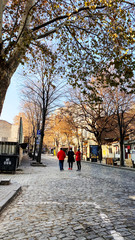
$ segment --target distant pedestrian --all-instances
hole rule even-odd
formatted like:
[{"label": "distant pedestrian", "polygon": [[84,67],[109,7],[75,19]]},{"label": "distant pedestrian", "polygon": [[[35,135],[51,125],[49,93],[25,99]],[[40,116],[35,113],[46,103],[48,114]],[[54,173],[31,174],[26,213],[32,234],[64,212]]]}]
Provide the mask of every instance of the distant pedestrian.
[{"label": "distant pedestrian", "polygon": [[68,170],[72,170],[73,166],[73,162],[75,161],[74,158],[74,152],[72,151],[72,147],[70,147],[70,151],[69,149],[67,156],[68,154],[68,163],[69,167]]},{"label": "distant pedestrian", "polygon": [[75,152],[76,157],[77,169],[77,171],[81,171],[81,153],[79,147],[76,153]]},{"label": "distant pedestrian", "polygon": [[64,170],[63,166],[64,168],[64,160],[66,156],[66,155],[62,148],[60,148],[60,150],[57,154],[57,158],[59,159],[59,163],[60,171],[63,171]]}]

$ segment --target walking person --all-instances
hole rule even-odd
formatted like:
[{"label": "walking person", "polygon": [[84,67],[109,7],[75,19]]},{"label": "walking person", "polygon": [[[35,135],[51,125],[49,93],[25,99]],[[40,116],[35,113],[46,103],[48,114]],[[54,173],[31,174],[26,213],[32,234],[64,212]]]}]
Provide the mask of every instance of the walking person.
[{"label": "walking person", "polygon": [[72,147],[70,147],[70,151],[69,149],[67,156],[68,154],[68,163],[69,167],[68,170],[72,170],[73,166],[73,162],[75,161],[74,158],[74,152],[72,151]]},{"label": "walking person", "polygon": [[66,156],[66,155],[62,148],[60,148],[60,150],[57,154],[57,158],[59,159],[59,163],[60,171],[63,171],[64,170],[63,166],[64,168],[64,160]]},{"label": "walking person", "polygon": [[79,147],[76,153],[75,152],[76,157],[77,169],[77,171],[81,171],[81,153]]}]

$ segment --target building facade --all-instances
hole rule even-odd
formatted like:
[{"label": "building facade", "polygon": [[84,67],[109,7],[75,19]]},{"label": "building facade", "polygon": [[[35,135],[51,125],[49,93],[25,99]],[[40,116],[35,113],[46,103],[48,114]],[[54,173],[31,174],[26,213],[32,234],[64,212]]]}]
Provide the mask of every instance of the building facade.
[{"label": "building facade", "polygon": [[0,120],[0,141],[7,142],[18,142],[19,138],[19,127],[18,125],[14,125],[4,120]]},{"label": "building facade", "polygon": [[23,132],[22,123],[22,119],[20,119],[20,123],[17,125],[12,124],[4,120],[0,120],[0,154],[18,154],[19,156],[19,162],[20,164],[23,156],[23,150],[19,144],[23,143]]}]

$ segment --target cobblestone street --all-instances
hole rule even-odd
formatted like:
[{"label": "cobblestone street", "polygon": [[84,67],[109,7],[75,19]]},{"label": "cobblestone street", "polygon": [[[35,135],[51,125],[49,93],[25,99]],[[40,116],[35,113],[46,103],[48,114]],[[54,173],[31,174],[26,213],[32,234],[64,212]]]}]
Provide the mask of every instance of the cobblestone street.
[{"label": "cobblestone street", "polygon": [[68,169],[67,160],[65,160],[64,171],[60,172],[59,170],[58,161],[55,157],[47,155],[42,155],[42,162],[48,166],[46,167],[32,167],[29,162],[25,162],[15,174],[0,174],[0,178],[9,178],[13,181],[18,182],[22,187],[22,191],[4,210],[0,216],[0,240],[55,240],[59,239],[70,240],[74,239],[81,240],[89,239],[92,240],[135,240],[135,171],[131,171],[94,164],[87,162],[82,162],[82,172],[76,172],[76,163],[75,163],[72,171]]}]

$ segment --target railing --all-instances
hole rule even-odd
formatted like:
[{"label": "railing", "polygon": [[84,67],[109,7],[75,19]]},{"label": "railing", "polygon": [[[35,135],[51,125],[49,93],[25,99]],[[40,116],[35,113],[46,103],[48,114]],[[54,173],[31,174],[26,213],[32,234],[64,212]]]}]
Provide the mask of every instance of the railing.
[{"label": "railing", "polygon": [[19,149],[18,144],[17,142],[8,142],[0,141],[0,154],[18,154],[19,153]]}]

